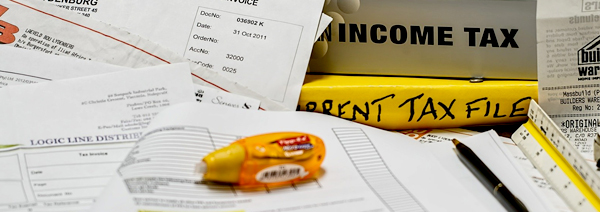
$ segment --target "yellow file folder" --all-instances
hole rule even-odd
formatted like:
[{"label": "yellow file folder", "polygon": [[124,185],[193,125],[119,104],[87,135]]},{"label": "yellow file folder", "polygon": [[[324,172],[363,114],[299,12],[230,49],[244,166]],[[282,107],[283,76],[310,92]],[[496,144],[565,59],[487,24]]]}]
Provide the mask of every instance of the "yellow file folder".
[{"label": "yellow file folder", "polygon": [[320,112],[377,127],[392,130],[428,128],[444,128],[480,125],[492,125],[518,122],[527,120],[527,110],[531,99],[537,100],[537,81],[499,80],[486,80],[480,83],[472,83],[467,79],[442,79],[407,77],[357,76],[329,75],[309,75],[305,79],[297,109],[298,110]]}]

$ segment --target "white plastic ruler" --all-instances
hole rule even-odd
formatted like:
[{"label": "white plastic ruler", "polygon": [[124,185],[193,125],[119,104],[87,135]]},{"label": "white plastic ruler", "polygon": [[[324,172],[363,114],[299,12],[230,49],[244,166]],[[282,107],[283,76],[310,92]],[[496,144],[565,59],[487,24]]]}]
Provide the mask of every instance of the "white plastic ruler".
[{"label": "white plastic ruler", "polygon": [[532,100],[530,104],[528,114],[529,120],[524,124],[512,135],[512,139],[540,172],[552,186],[562,199],[575,211],[600,211],[600,177],[595,169],[587,163],[584,158],[567,138],[562,134],[560,130],[536,102]]}]

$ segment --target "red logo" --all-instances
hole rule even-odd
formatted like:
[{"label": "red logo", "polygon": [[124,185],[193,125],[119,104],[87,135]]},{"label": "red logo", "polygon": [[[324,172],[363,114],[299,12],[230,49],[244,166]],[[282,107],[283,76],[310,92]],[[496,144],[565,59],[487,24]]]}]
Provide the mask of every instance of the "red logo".
[{"label": "red logo", "polygon": [[[8,44],[14,42],[15,38],[14,33],[17,33],[20,29],[16,26],[1,20],[0,21],[0,43],[4,44]],[[0,16],[2,16],[8,9],[8,8],[1,5],[0,6]]]},{"label": "red logo", "polygon": [[277,143],[281,146],[285,146],[296,145],[300,144],[307,143],[309,142],[309,138],[307,135],[303,135],[301,136],[295,137],[282,139],[277,141]]}]

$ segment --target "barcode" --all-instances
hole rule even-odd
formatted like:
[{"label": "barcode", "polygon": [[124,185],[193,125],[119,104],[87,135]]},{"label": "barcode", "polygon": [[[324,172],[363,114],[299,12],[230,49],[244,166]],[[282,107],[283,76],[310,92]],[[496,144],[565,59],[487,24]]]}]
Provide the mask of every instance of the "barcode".
[{"label": "barcode", "polygon": [[292,169],[284,169],[275,171],[265,172],[263,175],[263,179],[264,179],[283,178],[289,176],[298,176],[300,173],[300,168],[296,168]]}]

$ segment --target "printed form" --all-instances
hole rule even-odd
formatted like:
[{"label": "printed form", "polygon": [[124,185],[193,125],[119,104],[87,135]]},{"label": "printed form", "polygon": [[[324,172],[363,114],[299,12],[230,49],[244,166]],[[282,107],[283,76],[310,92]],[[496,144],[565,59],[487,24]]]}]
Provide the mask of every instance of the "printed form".
[{"label": "printed form", "polygon": [[[315,37],[321,18],[324,0],[311,0],[297,1],[293,0],[229,1],[200,0],[166,1],[155,0],[133,1],[106,1],[98,13],[98,20],[114,24],[159,44],[205,68],[215,71],[227,78],[247,86],[252,90],[273,100],[282,103],[288,108],[295,108],[298,100]],[[325,17],[325,26],[329,19]],[[113,5],[123,5],[118,8]]]},{"label": "printed form", "polygon": [[[20,146],[0,149],[0,211],[85,211],[89,209],[123,160],[153,115],[170,103],[192,102],[196,93],[196,101],[241,108],[245,105],[250,109],[257,109],[258,103],[251,99],[196,84],[192,87],[188,65],[183,63],[145,68],[138,70],[108,64],[53,55],[0,45],[0,58],[6,59],[0,65],[0,95],[3,103],[0,107],[4,111],[12,111],[0,121],[0,146],[19,143]],[[80,136],[86,132],[97,136]],[[82,77],[70,80],[46,81]],[[125,97],[103,98],[112,95]],[[107,121],[119,124],[105,124]]]},{"label": "printed form", "polygon": [[537,49],[538,63],[539,103],[565,135],[587,159],[593,160],[593,144],[599,122],[600,112],[600,76],[598,70],[600,70],[600,22],[600,2],[593,0],[539,0],[538,4],[537,17],[537,38],[538,42]]},{"label": "printed form", "polygon": [[49,148],[18,148],[0,149],[0,189],[0,211],[20,212],[51,211],[86,211],[90,209],[95,200],[100,194],[132,147],[135,142],[74,145],[65,146],[61,145]]},{"label": "printed form", "polygon": [[[190,61],[145,39],[115,27],[66,10],[48,2],[24,0],[0,0],[0,45],[27,49],[44,53],[67,56],[85,60],[91,60],[133,68],[138,68]],[[284,106],[252,91],[239,83],[227,79],[215,72],[190,63],[193,70],[194,83],[218,89],[224,91],[250,97],[260,101],[260,108],[267,110],[285,110]]]},{"label": "printed form", "polygon": [[[486,211],[503,209],[483,187],[479,193],[467,189],[443,167],[436,157],[423,145],[406,136],[381,130],[321,114],[298,112],[293,113],[238,110],[206,104],[198,106],[185,103],[167,109],[159,114],[129,154],[94,207],[94,211],[233,211],[237,210],[252,211],[464,211],[466,206],[473,211]],[[201,176],[194,175],[195,164],[200,162],[205,155],[240,138],[260,134],[285,131],[304,132],[319,136],[325,143],[326,155],[318,177],[288,186],[272,187],[267,186],[254,189],[246,189],[224,184],[199,183]],[[492,202],[480,201],[479,195],[489,195]]]},{"label": "printed form", "polygon": [[[0,144],[21,144],[14,147],[0,149],[0,211],[85,211],[89,209],[114,173],[153,116],[168,105],[184,102],[194,102],[193,90],[187,62],[133,70],[114,66],[114,72],[87,77],[23,85],[11,85],[0,89],[1,110],[11,112],[0,120]],[[36,77],[26,78],[21,73],[33,74],[36,72],[28,69],[39,65],[24,65],[15,75],[7,76],[5,72],[0,73],[4,81],[12,82],[22,79],[36,80]],[[78,68],[85,68],[85,65],[96,64],[99,68],[112,66],[80,61],[71,63],[72,58],[44,55]],[[56,67],[46,69],[46,73],[38,73],[46,77],[57,77],[61,75],[77,75],[77,71],[62,73],[58,70],[62,64],[56,64]],[[2,62],[0,71],[10,67]],[[78,72],[85,73],[95,68]]]}]

